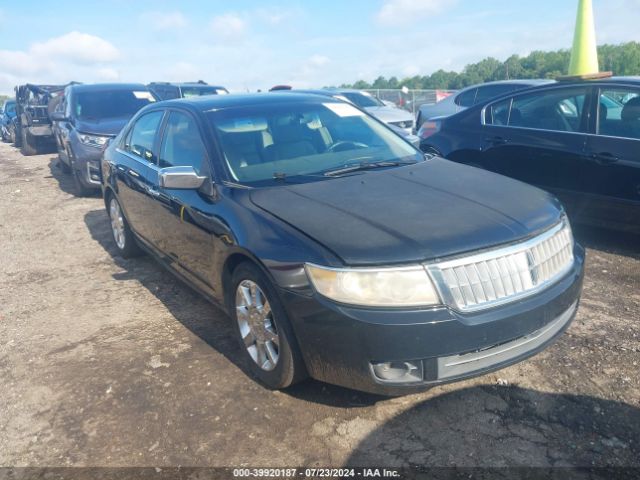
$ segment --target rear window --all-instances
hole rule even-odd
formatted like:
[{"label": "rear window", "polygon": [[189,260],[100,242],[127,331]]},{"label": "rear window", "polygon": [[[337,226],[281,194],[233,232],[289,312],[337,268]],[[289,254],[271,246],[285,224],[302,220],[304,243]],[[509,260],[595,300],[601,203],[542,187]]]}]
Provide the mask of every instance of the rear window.
[{"label": "rear window", "polygon": [[200,96],[214,95],[227,94],[228,92],[227,90],[221,87],[205,86],[182,86],[180,88],[182,93],[182,97],[185,98]]},{"label": "rear window", "polygon": [[74,96],[74,113],[77,118],[85,120],[92,120],[108,118],[126,117],[131,116],[143,107],[155,101],[155,99],[149,90],[111,90],[78,92]]}]

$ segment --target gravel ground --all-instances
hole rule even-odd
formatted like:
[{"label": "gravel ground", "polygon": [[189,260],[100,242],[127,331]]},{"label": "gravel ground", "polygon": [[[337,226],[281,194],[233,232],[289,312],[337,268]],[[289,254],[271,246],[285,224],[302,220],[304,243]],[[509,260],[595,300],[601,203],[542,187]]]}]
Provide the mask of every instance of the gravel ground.
[{"label": "gravel ground", "polygon": [[148,258],[126,260],[116,257],[101,198],[74,198],[71,178],[62,174],[53,155],[24,157],[12,145],[0,144],[0,428],[0,466],[337,466],[341,465],[426,466],[640,466],[640,239],[603,231],[577,230],[577,238],[589,249],[584,297],[575,322],[557,343],[533,359],[493,374],[406,397],[386,399],[309,381],[283,392],[268,391],[247,376],[227,317]]}]

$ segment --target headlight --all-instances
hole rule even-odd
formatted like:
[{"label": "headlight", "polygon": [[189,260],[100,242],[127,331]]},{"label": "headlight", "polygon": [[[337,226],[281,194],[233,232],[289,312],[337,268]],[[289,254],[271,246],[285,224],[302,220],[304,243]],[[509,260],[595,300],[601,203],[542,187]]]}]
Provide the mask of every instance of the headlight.
[{"label": "headlight", "polygon": [[110,137],[99,136],[81,133],[79,136],[80,141],[84,144],[93,147],[100,148],[106,144],[109,138]]},{"label": "headlight", "polygon": [[353,305],[384,307],[412,307],[436,305],[441,303],[438,295],[425,268],[420,266],[400,268],[360,269],[332,269],[315,265],[307,264],[306,271],[315,289],[322,295],[338,302]]}]

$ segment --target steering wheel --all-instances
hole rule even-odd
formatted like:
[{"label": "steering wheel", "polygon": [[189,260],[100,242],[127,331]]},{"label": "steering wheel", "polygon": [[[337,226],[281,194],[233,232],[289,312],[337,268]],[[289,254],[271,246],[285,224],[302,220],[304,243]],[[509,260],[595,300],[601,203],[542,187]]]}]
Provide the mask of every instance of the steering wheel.
[{"label": "steering wheel", "polygon": [[327,152],[333,153],[334,152],[338,152],[356,149],[368,148],[368,145],[360,142],[350,141],[340,141],[333,143],[329,148],[328,146]]}]

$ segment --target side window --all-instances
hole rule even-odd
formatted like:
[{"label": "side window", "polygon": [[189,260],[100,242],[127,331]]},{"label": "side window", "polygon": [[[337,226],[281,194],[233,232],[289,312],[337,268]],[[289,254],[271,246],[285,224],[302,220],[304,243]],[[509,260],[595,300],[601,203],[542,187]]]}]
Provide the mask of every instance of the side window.
[{"label": "side window", "polygon": [[511,85],[486,85],[488,86],[479,87],[474,101],[474,105],[508,93],[514,89]]},{"label": "side window", "polygon": [[155,138],[164,113],[163,111],[156,111],[151,113],[144,115],[138,119],[126,137],[125,141],[124,150],[149,162],[156,162],[157,154],[153,151]]},{"label": "side window", "polygon": [[494,125],[498,125],[564,132],[580,132],[586,93],[586,87],[557,90],[547,90],[514,97],[508,100],[495,103],[488,108],[485,123]]},{"label": "side window", "polygon": [[619,88],[603,89],[600,90],[598,111],[598,135],[636,139],[640,139],[640,89],[626,88]]},{"label": "side window", "polygon": [[175,166],[191,166],[199,173],[207,174],[206,149],[203,142],[196,122],[194,118],[187,114],[173,111],[169,115],[161,148],[159,166],[163,168]]},{"label": "side window", "polygon": [[487,124],[499,126],[507,126],[509,123],[509,118],[511,106],[512,99],[510,97],[509,99],[498,102],[491,105],[486,109],[486,114],[485,123]]},{"label": "side window", "polygon": [[477,91],[477,88],[473,88],[469,90],[462,93],[456,97],[455,102],[458,105],[464,107],[470,107],[474,104]]}]

